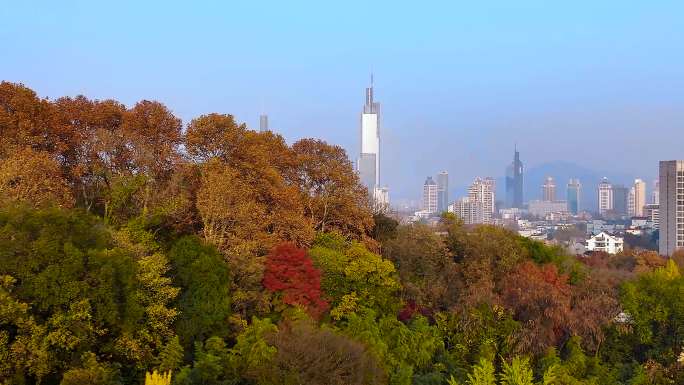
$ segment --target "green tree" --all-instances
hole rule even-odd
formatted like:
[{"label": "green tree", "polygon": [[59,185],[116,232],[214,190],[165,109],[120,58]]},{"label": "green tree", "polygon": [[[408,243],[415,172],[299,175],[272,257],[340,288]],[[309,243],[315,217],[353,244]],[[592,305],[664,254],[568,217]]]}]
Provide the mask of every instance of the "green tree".
[{"label": "green tree", "polygon": [[176,331],[182,344],[187,347],[193,346],[196,342],[203,341],[211,336],[226,337],[229,331],[227,318],[231,315],[230,274],[228,267],[221,254],[212,246],[205,243],[193,236],[187,236],[179,239],[174,243],[169,253],[169,258],[172,264],[176,284],[182,288],[177,304],[180,314],[176,324]]}]

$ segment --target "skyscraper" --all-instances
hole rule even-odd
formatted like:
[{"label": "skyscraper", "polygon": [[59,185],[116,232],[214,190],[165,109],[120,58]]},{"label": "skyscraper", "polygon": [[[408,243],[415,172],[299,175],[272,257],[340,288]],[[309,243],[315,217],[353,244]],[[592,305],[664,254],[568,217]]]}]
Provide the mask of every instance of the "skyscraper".
[{"label": "skyscraper", "polygon": [[581,184],[579,179],[570,179],[567,185],[567,204],[569,212],[574,215],[578,214],[580,210],[580,206]]},{"label": "skyscraper", "polygon": [[630,188],[628,200],[628,214],[631,216],[640,217],[644,216],[644,207],[646,204],[646,186],[645,182],[640,179],[636,179],[633,186]]},{"label": "skyscraper", "polygon": [[620,215],[624,215],[628,214],[628,205],[629,189],[623,185],[612,185],[613,197],[613,209],[614,213]]},{"label": "skyscraper", "polygon": [[379,149],[380,143],[379,128],[380,124],[379,113],[379,103],[374,102],[373,78],[371,74],[371,82],[370,87],[366,88],[365,103],[361,117],[360,140],[360,155],[357,165],[361,181],[367,188],[371,197],[375,196],[375,189],[380,186],[379,163]]},{"label": "skyscraper", "polygon": [[259,130],[260,132],[264,132],[269,130],[268,121],[268,115],[265,114],[261,114],[259,117]]},{"label": "skyscraper", "polygon": [[468,197],[471,202],[478,202],[481,204],[483,212],[484,223],[492,223],[493,214],[495,210],[495,204],[496,200],[495,195],[495,180],[492,178],[483,178],[477,177],[468,189]]},{"label": "skyscraper", "polygon": [[515,208],[522,208],[523,204],[523,165],[520,160],[519,153],[516,148],[514,151],[514,161],[507,167],[506,178],[506,203],[508,207]]},{"label": "skyscraper", "polygon": [[432,178],[433,177],[428,176],[423,186],[422,209],[427,212],[431,214],[437,212],[438,198],[438,186]]},{"label": "skyscraper", "polygon": [[547,176],[542,186],[542,200],[547,202],[551,202],[556,201],[556,185],[553,177]]},{"label": "skyscraper", "polygon": [[604,215],[608,212],[613,210],[614,204],[613,186],[609,183],[608,179],[604,177],[602,181],[598,186],[598,210],[600,215]]},{"label": "skyscraper", "polygon": [[651,197],[651,204],[659,205],[659,200],[660,202],[659,196],[660,198],[659,192],[660,194],[659,187],[659,182],[657,179],[655,182],[654,180],[654,185]]},{"label": "skyscraper", "polygon": [[448,183],[448,171],[442,171],[437,175],[438,195],[438,212],[443,213],[441,212],[446,212],[449,204]]},{"label": "skyscraper", "polygon": [[659,229],[660,233],[659,244],[659,251],[661,255],[671,256],[676,250],[684,248],[684,160],[674,160],[672,161],[660,161],[659,168],[659,189],[660,193],[659,216]]}]

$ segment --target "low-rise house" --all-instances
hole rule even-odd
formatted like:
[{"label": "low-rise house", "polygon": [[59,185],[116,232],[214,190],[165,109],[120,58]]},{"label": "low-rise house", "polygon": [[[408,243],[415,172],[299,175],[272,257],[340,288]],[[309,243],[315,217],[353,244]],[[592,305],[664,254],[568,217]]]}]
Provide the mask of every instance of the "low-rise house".
[{"label": "low-rise house", "polygon": [[616,254],[624,250],[624,242],[623,238],[611,235],[606,232],[600,232],[600,233],[589,238],[586,242],[586,247],[587,251],[598,251],[605,252],[609,254]]}]

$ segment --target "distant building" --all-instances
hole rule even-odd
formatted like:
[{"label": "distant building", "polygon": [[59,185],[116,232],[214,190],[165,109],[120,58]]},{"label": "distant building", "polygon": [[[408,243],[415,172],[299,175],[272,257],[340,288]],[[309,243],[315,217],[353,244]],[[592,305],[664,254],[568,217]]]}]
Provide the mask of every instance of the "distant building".
[{"label": "distant building", "polygon": [[589,238],[586,242],[586,247],[587,251],[605,252],[609,254],[616,254],[622,251],[624,247],[624,243],[623,238],[611,235],[605,232],[600,232],[600,233]]},{"label": "distant building", "polygon": [[463,220],[464,224],[470,225],[473,224],[480,224],[485,223],[484,209],[480,201],[472,200],[468,197],[463,197],[458,199],[449,206],[448,211],[454,214],[459,218]]},{"label": "distant building", "polygon": [[447,211],[449,203],[448,184],[448,171],[442,171],[437,175],[438,195],[438,212],[442,213],[443,212]]},{"label": "distant building", "polygon": [[623,185],[612,185],[613,197],[613,209],[614,213],[620,215],[624,215],[628,214],[628,203],[629,189]]},{"label": "distant building", "polygon": [[567,195],[566,193],[568,210],[571,214],[576,215],[579,213],[580,209],[581,184],[579,179],[570,179],[567,185]]},{"label": "distant building", "polygon": [[613,186],[609,182],[607,178],[603,178],[602,182],[598,186],[598,208],[599,214],[603,216],[614,208],[613,199],[614,198],[613,191]]},{"label": "distant building", "polygon": [[628,214],[633,217],[640,217],[644,215],[644,207],[646,204],[646,186],[645,182],[640,179],[636,179],[633,186],[630,189],[628,199]]},{"label": "distant building", "polygon": [[438,186],[432,178],[433,177],[428,176],[423,186],[422,210],[430,214],[433,214],[437,212],[438,196]]},{"label": "distant building", "polygon": [[268,117],[268,115],[264,114],[263,114],[259,116],[259,130],[260,132],[264,132],[269,130]]},{"label": "distant building", "polygon": [[376,188],[380,186],[379,163],[380,136],[379,131],[380,122],[379,111],[379,103],[376,103],[373,98],[373,81],[371,75],[371,82],[370,87],[366,88],[366,94],[365,103],[361,117],[360,147],[361,149],[357,165],[360,180],[366,187],[371,197],[374,198]]},{"label": "distant building", "polygon": [[653,224],[654,229],[659,229],[659,205],[657,204],[647,204],[644,209],[644,216],[646,216]]},{"label": "distant building", "polygon": [[671,161],[660,161],[659,170],[659,231],[659,251],[661,255],[670,256],[677,250],[684,248],[684,160],[675,160]]},{"label": "distant building", "polygon": [[520,160],[519,153],[516,148],[514,151],[514,158],[512,163],[508,167],[506,173],[506,205],[510,208],[523,208],[523,165]]},{"label": "distant building", "polygon": [[483,209],[484,223],[490,224],[493,223],[493,214],[495,211],[495,204],[496,200],[495,195],[495,180],[492,178],[483,178],[477,177],[468,189],[468,198],[472,201],[478,202],[481,204]]},{"label": "distant building", "polygon": [[556,185],[553,177],[547,176],[542,186],[542,200],[547,202],[551,202],[556,201]]},{"label": "distant building", "polygon": [[651,196],[651,201],[650,203],[657,205],[659,205],[659,182],[660,181],[656,180],[653,185],[654,185],[653,190]]},{"label": "distant building", "polygon": [[389,210],[389,191],[388,187],[376,187],[374,191],[373,202],[375,212],[385,212]]},{"label": "distant building", "polygon": [[542,218],[546,218],[548,214],[555,213],[568,213],[568,207],[566,201],[553,201],[535,200],[528,202],[527,212],[532,216]]}]

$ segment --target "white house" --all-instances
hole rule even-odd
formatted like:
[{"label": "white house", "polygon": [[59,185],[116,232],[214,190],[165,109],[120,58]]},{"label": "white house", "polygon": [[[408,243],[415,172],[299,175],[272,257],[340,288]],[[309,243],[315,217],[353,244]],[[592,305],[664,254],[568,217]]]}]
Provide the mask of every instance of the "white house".
[{"label": "white house", "polygon": [[586,245],[587,251],[600,251],[605,252],[609,254],[616,254],[622,251],[624,246],[623,239],[624,238],[613,236],[605,232],[600,232],[600,233],[591,237],[586,241]]}]

